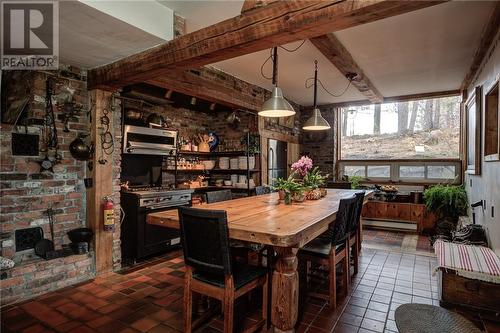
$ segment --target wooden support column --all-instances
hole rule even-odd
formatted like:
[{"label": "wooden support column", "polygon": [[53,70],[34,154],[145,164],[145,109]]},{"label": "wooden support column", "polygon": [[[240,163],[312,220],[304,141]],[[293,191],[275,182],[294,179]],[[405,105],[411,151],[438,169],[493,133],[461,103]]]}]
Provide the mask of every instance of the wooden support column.
[{"label": "wooden support column", "polygon": [[94,245],[96,269],[96,274],[98,275],[112,270],[113,264],[113,257],[112,253],[113,245],[113,232],[105,232],[103,226],[104,226],[102,205],[105,196],[111,196],[113,192],[113,159],[109,156],[106,163],[101,165],[98,161],[101,143],[100,128],[100,118],[103,114],[103,110],[107,107],[111,96],[111,92],[96,89],[90,91],[90,100],[92,104],[91,117],[91,137],[92,141],[95,145],[96,153],[93,154],[92,163],[93,167],[91,173],[93,181],[92,187],[87,190],[87,213],[88,225],[94,232]]},{"label": "wooden support column", "polygon": [[272,279],[272,299],[271,318],[275,333],[282,332],[295,332],[294,328],[297,321],[298,315],[299,281],[297,268],[298,264],[297,253],[297,248],[292,248],[274,247],[277,254],[277,259]]}]

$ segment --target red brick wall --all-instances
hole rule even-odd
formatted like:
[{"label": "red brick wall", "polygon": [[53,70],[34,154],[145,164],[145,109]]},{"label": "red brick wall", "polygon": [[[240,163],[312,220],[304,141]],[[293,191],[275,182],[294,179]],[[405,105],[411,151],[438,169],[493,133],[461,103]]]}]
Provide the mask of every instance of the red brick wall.
[{"label": "red brick wall", "polygon": [[[0,168],[1,218],[1,255],[16,261],[16,268],[6,272],[6,278],[1,281],[2,287],[1,294],[3,303],[8,303],[90,278],[93,274],[93,260],[91,255],[82,255],[47,261],[37,257],[33,250],[15,251],[14,230],[37,226],[43,227],[45,237],[50,239],[50,230],[45,210],[51,206],[55,211],[54,232],[54,241],[56,249],[69,242],[66,232],[72,229],[86,226],[85,209],[85,189],[83,180],[86,175],[86,163],[73,159],[69,151],[69,144],[81,132],[88,129],[88,119],[86,113],[88,106],[85,72],[75,69],[65,68],[53,79],[54,95],[53,99],[59,142],[59,149],[62,159],[54,168],[54,173],[41,173],[37,162],[45,156],[41,152],[39,157],[11,156],[11,133],[14,127],[9,124],[1,124],[0,144],[1,142]],[[48,74],[37,72],[13,72],[4,75],[3,90],[9,100],[21,99],[25,96],[30,96],[29,111],[29,119],[43,119],[45,112],[45,82]],[[57,103],[61,101],[66,91],[66,87],[74,90],[73,98],[76,105],[81,106],[84,111],[69,123],[70,133],[63,132],[63,122],[56,118],[62,113],[57,107]],[[41,133],[42,126],[33,125],[28,128],[32,133]],[[17,86],[27,89],[8,89]]]}]

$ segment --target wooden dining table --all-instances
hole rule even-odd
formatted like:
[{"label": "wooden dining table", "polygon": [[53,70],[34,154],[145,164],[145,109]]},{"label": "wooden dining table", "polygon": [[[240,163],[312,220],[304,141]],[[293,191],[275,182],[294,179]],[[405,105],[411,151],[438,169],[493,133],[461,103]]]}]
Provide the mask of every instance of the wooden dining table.
[{"label": "wooden dining table", "polygon": [[[297,319],[298,314],[299,280],[297,268],[298,264],[297,253],[298,249],[327,230],[330,223],[335,221],[340,199],[352,195],[356,190],[336,189],[328,189],[326,197],[319,200],[308,200],[287,205],[280,201],[277,193],[248,197],[221,202],[196,206],[196,208],[222,210],[227,212],[229,236],[232,239],[272,246],[276,253],[275,265],[272,278],[272,301],[271,320],[276,332],[293,332]],[[172,228],[179,228],[179,221],[177,209],[163,212],[150,213],[147,218],[147,223]],[[365,200],[374,193],[367,191]]]}]

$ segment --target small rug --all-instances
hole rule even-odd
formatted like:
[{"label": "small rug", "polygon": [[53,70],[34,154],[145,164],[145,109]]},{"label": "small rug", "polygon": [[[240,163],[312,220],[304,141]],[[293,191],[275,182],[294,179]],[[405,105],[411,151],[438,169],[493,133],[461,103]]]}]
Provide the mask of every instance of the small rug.
[{"label": "small rug", "polygon": [[404,304],[398,307],[395,312],[395,320],[399,333],[442,333],[446,332],[461,333],[480,333],[481,331],[465,318],[458,314],[437,306],[413,303],[411,304]]}]

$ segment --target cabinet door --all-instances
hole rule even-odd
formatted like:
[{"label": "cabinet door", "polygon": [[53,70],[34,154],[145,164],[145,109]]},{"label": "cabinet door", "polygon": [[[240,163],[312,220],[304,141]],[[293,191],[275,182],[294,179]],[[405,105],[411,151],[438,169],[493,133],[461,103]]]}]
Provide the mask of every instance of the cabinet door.
[{"label": "cabinet door", "polygon": [[411,206],[411,220],[412,222],[421,223],[424,216],[425,209],[425,205],[413,204]]},{"label": "cabinet door", "polygon": [[375,218],[379,218],[383,219],[387,218],[387,203],[381,202],[377,202],[376,204],[375,202],[374,212]]},{"label": "cabinet door", "polygon": [[392,203],[387,205],[387,218],[389,219],[405,221],[410,221],[411,212],[410,207],[410,206],[406,204]]}]

